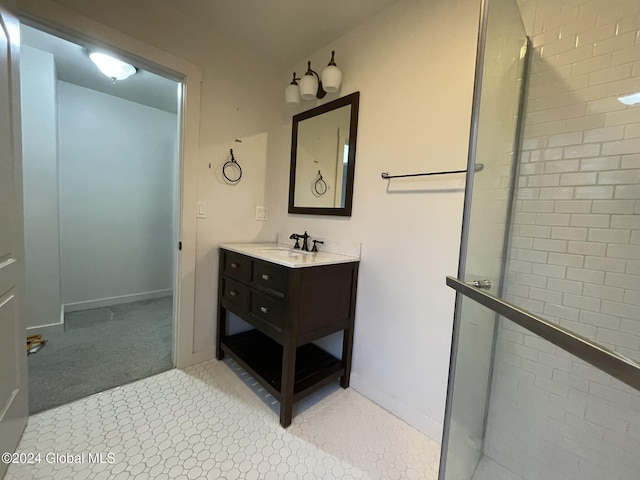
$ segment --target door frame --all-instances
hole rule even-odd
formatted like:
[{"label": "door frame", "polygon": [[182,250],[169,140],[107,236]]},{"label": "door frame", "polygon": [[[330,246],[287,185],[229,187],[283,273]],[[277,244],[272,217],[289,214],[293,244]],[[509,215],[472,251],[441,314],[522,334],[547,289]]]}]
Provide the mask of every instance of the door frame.
[{"label": "door frame", "polygon": [[182,59],[52,2],[38,0],[21,2],[18,13],[21,22],[64,39],[89,46],[106,48],[132,61],[144,69],[181,83],[180,104],[178,115],[178,169],[177,228],[181,251],[175,244],[174,279],[173,285],[174,295],[172,362],[175,367],[181,368],[213,358],[213,351],[194,352],[195,302],[196,232],[197,181],[202,73],[200,68]]}]

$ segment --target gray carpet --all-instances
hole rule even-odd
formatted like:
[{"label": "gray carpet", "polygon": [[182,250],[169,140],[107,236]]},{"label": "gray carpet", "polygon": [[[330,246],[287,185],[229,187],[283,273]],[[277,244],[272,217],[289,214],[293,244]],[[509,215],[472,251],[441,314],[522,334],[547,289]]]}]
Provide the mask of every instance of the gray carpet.
[{"label": "gray carpet", "polygon": [[45,336],[47,343],[40,351],[29,356],[29,401],[31,414],[45,410],[121,385],[171,369],[172,307],[172,296],[163,298],[65,314],[65,332]]}]

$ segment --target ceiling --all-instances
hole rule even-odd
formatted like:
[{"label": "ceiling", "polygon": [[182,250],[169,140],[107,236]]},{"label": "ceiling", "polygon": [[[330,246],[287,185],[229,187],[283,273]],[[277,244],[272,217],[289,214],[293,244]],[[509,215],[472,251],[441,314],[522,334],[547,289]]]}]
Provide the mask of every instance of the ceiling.
[{"label": "ceiling", "polygon": [[22,24],[21,31],[21,43],[50,53],[54,55],[57,76],[58,80],[78,85],[173,113],[177,113],[177,103],[178,83],[147,71],[141,70],[127,80],[114,83],[99,71],[97,67],[90,61],[82,46],[75,44]]},{"label": "ceiling", "polygon": [[218,32],[253,51],[260,53],[282,67],[289,67],[321,48],[398,0],[281,0],[275,1],[257,0],[162,0],[161,1],[213,28]]},{"label": "ceiling", "polygon": [[[158,0],[197,20],[248,49],[264,56],[276,65],[284,68],[293,65],[326,45],[398,0],[280,0],[276,1],[256,0]],[[22,44],[54,54],[58,79],[174,113],[177,111],[177,83],[142,69],[125,81],[114,83],[97,69],[88,58],[83,47],[30,27],[22,25]]]}]

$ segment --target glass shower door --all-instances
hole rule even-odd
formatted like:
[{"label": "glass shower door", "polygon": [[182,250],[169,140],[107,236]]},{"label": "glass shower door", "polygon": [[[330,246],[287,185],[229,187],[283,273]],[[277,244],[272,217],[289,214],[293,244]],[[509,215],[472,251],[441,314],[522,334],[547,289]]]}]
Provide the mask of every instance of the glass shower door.
[{"label": "glass shower door", "polygon": [[[446,283],[457,291],[451,366],[439,480],[630,480],[640,478],[640,299],[640,248],[638,144],[639,107],[627,104],[618,96],[637,90],[637,37],[640,30],[640,3],[617,0],[589,2],[589,15],[599,21],[590,26],[583,23],[572,38],[561,12],[586,13],[570,1],[517,3],[527,11],[535,46],[529,77],[522,24],[515,0],[485,0],[477,69],[469,168],[465,205],[465,216],[458,278],[448,277]],[[550,35],[540,27],[561,22],[562,38]],[[522,110],[526,110],[522,157],[518,155]],[[525,76],[531,81],[525,109],[521,100]],[[595,73],[583,69],[597,62],[602,67]],[[579,66],[575,54],[589,54]],[[633,78],[622,78],[619,71],[633,72]]]},{"label": "glass shower door", "polygon": [[[476,71],[476,87],[468,172],[467,187],[461,258],[467,260],[460,265],[459,276],[467,281],[475,281],[496,295],[500,295],[506,236],[511,211],[513,184],[517,160],[520,110],[523,96],[528,45],[524,27],[514,0],[487,0],[484,5]],[[457,317],[452,354],[452,374],[450,378],[447,411],[453,414],[446,416],[440,472],[440,479],[470,480],[482,455],[492,364],[492,354],[495,332],[495,313],[472,302],[457,303],[456,310]]]}]

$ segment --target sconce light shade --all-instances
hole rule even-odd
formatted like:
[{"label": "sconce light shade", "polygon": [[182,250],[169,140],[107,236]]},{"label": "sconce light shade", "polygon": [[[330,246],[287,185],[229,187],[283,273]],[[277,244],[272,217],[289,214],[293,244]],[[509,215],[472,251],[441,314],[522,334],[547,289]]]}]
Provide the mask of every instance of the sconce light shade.
[{"label": "sconce light shade", "polygon": [[123,80],[130,77],[137,72],[136,67],[115,58],[107,54],[99,52],[90,52],[89,57],[92,61],[104,75],[114,80]]},{"label": "sconce light shade", "polygon": [[316,98],[316,94],[318,90],[318,79],[313,75],[308,73],[304,75],[300,81],[300,92],[302,99],[307,100],[311,100]]},{"label": "sconce light shade", "polygon": [[293,83],[286,87],[285,93],[286,104],[297,105],[300,103],[300,90],[297,84]]},{"label": "sconce light shade", "polygon": [[342,72],[338,68],[334,60],[335,52],[336,51],[332,51],[331,59],[327,67],[323,70],[321,75],[323,87],[326,92],[330,93],[334,93],[338,91],[340,87],[342,78]]},{"label": "sconce light shade", "polygon": [[334,65],[329,65],[323,70],[322,75],[322,81],[324,90],[329,93],[334,93],[338,91],[340,87],[342,78],[342,72]]}]

